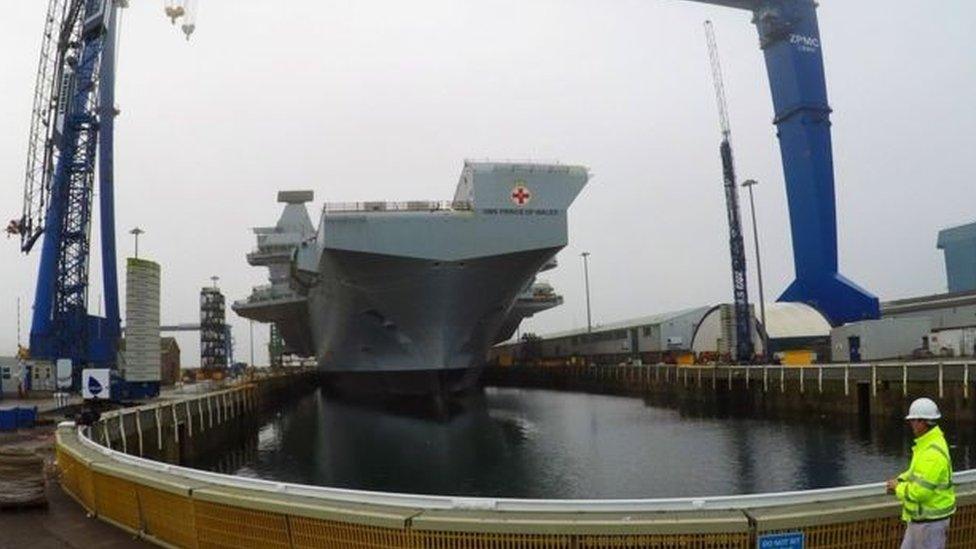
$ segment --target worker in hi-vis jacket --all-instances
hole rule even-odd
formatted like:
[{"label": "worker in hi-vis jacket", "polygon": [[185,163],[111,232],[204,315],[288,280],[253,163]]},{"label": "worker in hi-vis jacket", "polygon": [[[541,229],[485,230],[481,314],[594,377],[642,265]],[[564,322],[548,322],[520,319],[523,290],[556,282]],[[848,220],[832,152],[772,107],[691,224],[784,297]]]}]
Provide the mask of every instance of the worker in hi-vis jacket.
[{"label": "worker in hi-vis jacket", "polygon": [[902,504],[902,518],[907,524],[901,549],[936,549],[945,547],[951,515],[955,512],[955,494],[952,481],[952,466],[947,444],[943,433],[938,424],[941,414],[935,402],[927,398],[919,398],[912,403],[906,419],[914,435],[914,444],[909,468],[897,477],[887,481],[886,486],[888,492],[895,495]]}]

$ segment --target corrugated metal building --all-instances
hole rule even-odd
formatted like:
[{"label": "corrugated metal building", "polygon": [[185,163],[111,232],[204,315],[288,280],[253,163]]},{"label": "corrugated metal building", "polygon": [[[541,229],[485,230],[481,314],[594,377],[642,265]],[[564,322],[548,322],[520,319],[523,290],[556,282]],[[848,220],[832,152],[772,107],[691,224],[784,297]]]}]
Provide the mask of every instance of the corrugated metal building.
[{"label": "corrugated metal building", "polygon": [[968,224],[949,228],[940,231],[938,236],[937,247],[944,251],[948,289],[950,293],[970,291],[976,290],[976,222]]},{"label": "corrugated metal building", "polygon": [[917,318],[886,318],[856,322],[835,328],[831,332],[832,358],[833,362],[858,362],[876,360],[909,359],[926,346],[931,327],[931,320],[922,316]]},{"label": "corrugated metal building", "polygon": [[[544,335],[534,344],[537,348],[528,353],[543,359],[567,359],[573,357],[586,357],[591,361],[601,363],[614,363],[639,360],[646,363],[652,363],[671,360],[675,355],[690,352],[694,330],[710,307],[697,307],[631,319],[610,324],[593,326],[592,332],[584,328]],[[492,359],[506,354],[517,360],[526,356],[527,346],[522,343],[509,343],[498,346],[491,351]]]},{"label": "corrugated metal building", "polygon": [[935,356],[976,356],[976,290],[964,292],[932,295],[886,302],[881,304],[882,317],[895,319],[908,318],[925,318],[931,322],[931,331],[926,351]]}]

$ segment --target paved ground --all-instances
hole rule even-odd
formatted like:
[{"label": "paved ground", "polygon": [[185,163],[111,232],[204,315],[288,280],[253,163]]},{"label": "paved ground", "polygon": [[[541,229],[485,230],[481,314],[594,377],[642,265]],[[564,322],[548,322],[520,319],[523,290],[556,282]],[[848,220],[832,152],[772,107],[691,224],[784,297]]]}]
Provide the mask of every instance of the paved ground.
[{"label": "paved ground", "polygon": [[147,543],[133,539],[130,534],[96,519],[88,518],[83,508],[63,492],[55,478],[53,442],[55,429],[52,423],[31,429],[0,433],[0,446],[27,448],[35,451],[45,458],[48,481],[46,492],[48,508],[0,511],[0,549],[40,548],[118,549],[133,547],[148,547]]},{"label": "paved ground", "polygon": [[[59,409],[52,398],[19,399],[7,398],[0,400],[0,407],[37,406],[41,420],[36,428],[0,433],[0,447],[12,447],[27,448],[35,451],[45,458],[48,481],[46,491],[48,508],[0,511],[0,549],[39,548],[117,549],[135,547],[140,548],[152,546],[146,542],[136,539],[122,530],[96,519],[87,517],[83,508],[63,491],[57,482],[54,464],[54,434],[56,424],[82,401],[74,396],[66,409]],[[159,399],[177,398],[186,394],[198,394],[219,388],[208,382],[181,387],[164,389]]]},{"label": "paved ground", "polygon": [[47,509],[42,509],[11,511],[0,511],[0,549],[8,549],[35,548],[39,549],[58,548],[104,549],[142,548],[151,546],[148,543],[135,539],[129,534],[99,520],[87,517],[83,508],[63,492],[56,482],[49,482],[47,490],[49,505]]}]

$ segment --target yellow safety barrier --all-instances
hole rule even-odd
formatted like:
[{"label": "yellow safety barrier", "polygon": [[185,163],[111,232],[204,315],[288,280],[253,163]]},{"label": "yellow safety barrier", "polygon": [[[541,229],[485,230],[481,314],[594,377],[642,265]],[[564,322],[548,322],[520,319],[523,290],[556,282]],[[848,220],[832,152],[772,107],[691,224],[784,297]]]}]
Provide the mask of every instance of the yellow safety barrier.
[{"label": "yellow safety barrier", "polygon": [[[770,507],[715,510],[642,512],[572,511],[527,512],[472,509],[432,509],[355,502],[226,485],[205,476],[202,480],[121,461],[82,442],[72,423],[58,428],[56,451],[63,489],[95,516],[160,546],[199,548],[316,548],[320,547],[460,549],[475,548],[656,548],[743,549],[756,547],[758,536],[779,532],[804,532],[806,548],[897,547],[903,533],[898,504],[891,497],[875,496]],[[949,548],[976,547],[976,482],[961,483],[957,490],[958,513],[952,518]]]}]

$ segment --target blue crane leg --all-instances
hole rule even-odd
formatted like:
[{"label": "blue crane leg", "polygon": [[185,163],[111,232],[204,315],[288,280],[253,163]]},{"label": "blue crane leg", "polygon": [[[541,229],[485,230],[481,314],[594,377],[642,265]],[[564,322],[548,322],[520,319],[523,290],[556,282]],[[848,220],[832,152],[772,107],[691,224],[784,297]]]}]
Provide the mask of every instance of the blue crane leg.
[{"label": "blue crane leg", "polygon": [[93,354],[102,358],[102,362],[115,363],[115,345],[121,334],[118,286],[114,205],[114,132],[115,104],[115,58],[117,9],[106,10],[107,26],[100,66],[99,99],[100,110],[99,151],[99,183],[100,227],[102,250],[102,269],[106,316],[101,322],[102,326],[93,340]]},{"label": "blue crane leg", "polygon": [[[46,224],[43,236],[42,250],[36,285],[30,336],[30,349],[33,357],[54,358],[51,347],[53,302],[56,289],[58,256],[61,245],[61,229],[64,212],[64,201],[59,197],[60,193],[56,187],[52,192],[46,215]],[[59,162],[56,170],[61,171],[63,162]],[[64,177],[56,178],[55,182],[64,180]]]},{"label": "blue crane leg", "polygon": [[838,273],[836,208],[828,102],[816,6],[814,0],[693,0],[699,2],[749,10],[753,13],[764,55],[774,105],[775,119],[781,152],[790,216],[796,279],[780,297],[780,301],[805,302],[820,310],[833,325],[880,316],[879,303],[876,297]]},{"label": "blue crane leg", "polygon": [[821,43],[815,5],[811,0],[767,0],[754,9],[754,21],[760,34],[773,100],[790,213],[796,279],[780,297],[780,301],[801,301],[816,307],[835,325],[879,316],[879,303],[877,298],[838,273],[836,209],[830,125]]}]

